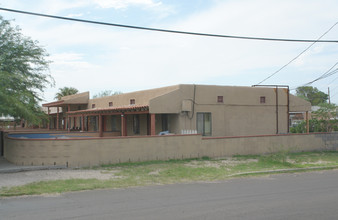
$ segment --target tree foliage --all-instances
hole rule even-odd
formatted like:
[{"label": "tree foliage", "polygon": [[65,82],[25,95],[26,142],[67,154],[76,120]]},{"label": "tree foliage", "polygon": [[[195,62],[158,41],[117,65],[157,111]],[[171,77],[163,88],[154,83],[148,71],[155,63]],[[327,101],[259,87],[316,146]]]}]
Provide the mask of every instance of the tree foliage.
[{"label": "tree foliage", "polygon": [[23,36],[19,27],[12,27],[10,22],[4,19],[0,15],[0,114],[9,115],[17,119],[19,118],[23,118],[33,123],[39,123],[41,120],[41,116],[44,115],[39,105],[39,101],[41,101],[41,94],[47,86],[52,86],[54,82],[53,78],[47,73],[49,62],[46,58],[48,55],[44,48],[39,46],[37,41],[33,41],[31,38]]},{"label": "tree foliage", "polygon": [[55,99],[60,100],[61,100],[61,98],[65,96],[77,94],[79,92],[76,88],[70,87],[62,87],[64,88],[59,88],[59,92],[56,93],[55,98]]},{"label": "tree foliage", "polygon": [[328,99],[328,95],[323,92],[319,91],[316,87],[308,86],[301,86],[303,87],[298,87],[296,90],[296,95],[310,102],[312,104],[310,105],[316,106],[322,103],[326,103]]},{"label": "tree foliage", "polygon": [[98,98],[107,96],[118,95],[123,93],[119,91],[117,91],[113,92],[112,90],[106,90],[99,92],[100,93],[94,95],[93,98]]},{"label": "tree foliage", "polygon": [[338,130],[338,121],[337,106],[334,104],[323,103],[319,105],[320,107],[316,112],[315,110],[312,114],[312,117],[318,121],[319,121],[320,125],[326,132],[330,132]]}]

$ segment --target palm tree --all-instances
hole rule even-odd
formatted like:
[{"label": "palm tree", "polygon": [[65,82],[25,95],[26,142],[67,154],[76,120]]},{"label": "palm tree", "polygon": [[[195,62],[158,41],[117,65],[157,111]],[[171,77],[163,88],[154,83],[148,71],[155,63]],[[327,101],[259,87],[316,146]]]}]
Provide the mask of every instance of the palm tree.
[{"label": "palm tree", "polygon": [[75,88],[71,87],[62,87],[64,88],[59,88],[59,92],[57,94],[56,92],[55,99],[60,100],[61,100],[62,97],[70,95],[77,94],[78,92],[79,91]]}]

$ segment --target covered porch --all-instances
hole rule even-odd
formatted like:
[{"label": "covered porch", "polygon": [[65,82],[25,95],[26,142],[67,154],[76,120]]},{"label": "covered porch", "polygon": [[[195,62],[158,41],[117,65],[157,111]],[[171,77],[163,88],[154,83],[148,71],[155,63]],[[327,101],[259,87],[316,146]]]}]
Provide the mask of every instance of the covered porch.
[{"label": "covered porch", "polygon": [[124,136],[151,135],[156,135],[156,115],[149,113],[149,105],[144,105],[136,106],[132,106],[118,107],[112,107],[100,109],[91,109],[72,111],[66,112],[67,124],[69,124],[68,131],[94,132],[99,134],[99,137]]},{"label": "covered porch", "polygon": [[76,126],[71,120],[67,120],[67,113],[72,111],[73,110],[83,109],[86,108],[87,104],[86,103],[82,104],[67,104],[63,102],[65,101],[58,101],[56,102],[49,103],[47,104],[43,104],[49,117],[49,120],[47,124],[47,128],[50,130],[54,130],[58,131],[65,130],[75,130]]}]

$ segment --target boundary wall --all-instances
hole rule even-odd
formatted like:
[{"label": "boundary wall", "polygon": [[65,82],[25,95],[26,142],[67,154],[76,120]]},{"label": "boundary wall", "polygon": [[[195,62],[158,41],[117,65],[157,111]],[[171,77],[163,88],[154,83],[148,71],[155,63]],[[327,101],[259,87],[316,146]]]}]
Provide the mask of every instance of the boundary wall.
[{"label": "boundary wall", "polygon": [[4,156],[8,161],[17,165],[64,165],[70,167],[89,167],[104,164],[110,164],[128,162],[175,159],[198,158],[205,156],[213,158],[237,155],[264,154],[277,152],[285,150],[292,152],[330,150],[338,151],[338,132],[334,133],[322,133],[300,134],[256,136],[234,137],[224,137],[206,138],[199,135],[179,135],[157,136],[93,138],[59,139],[22,139],[10,138],[6,133],[4,140]]}]

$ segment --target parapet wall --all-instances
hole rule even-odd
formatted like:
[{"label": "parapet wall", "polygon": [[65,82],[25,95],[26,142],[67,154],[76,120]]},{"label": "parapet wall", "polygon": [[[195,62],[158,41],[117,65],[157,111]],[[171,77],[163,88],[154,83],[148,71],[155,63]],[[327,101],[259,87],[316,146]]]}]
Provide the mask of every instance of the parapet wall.
[{"label": "parapet wall", "polygon": [[71,167],[88,167],[103,164],[143,161],[194,158],[206,156],[213,157],[222,157],[236,155],[261,154],[277,152],[283,150],[287,150],[291,152],[322,150],[338,150],[338,133],[324,133],[320,134],[278,135],[262,136],[240,137],[203,138],[199,135],[148,136],[136,137],[75,139],[21,139],[9,138],[5,134],[4,155],[7,160],[18,165],[63,165]]}]

